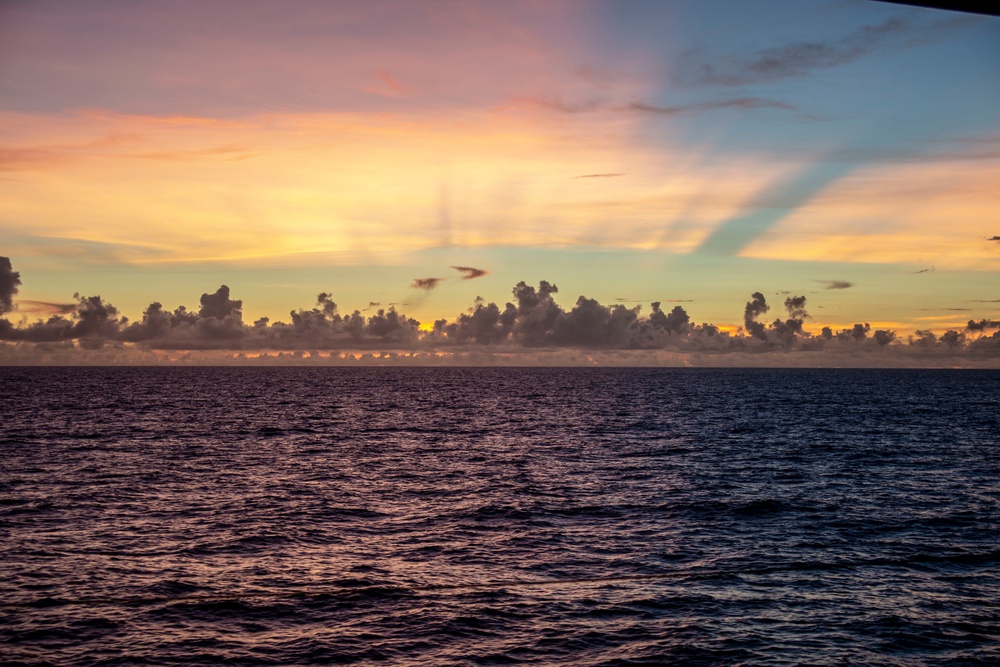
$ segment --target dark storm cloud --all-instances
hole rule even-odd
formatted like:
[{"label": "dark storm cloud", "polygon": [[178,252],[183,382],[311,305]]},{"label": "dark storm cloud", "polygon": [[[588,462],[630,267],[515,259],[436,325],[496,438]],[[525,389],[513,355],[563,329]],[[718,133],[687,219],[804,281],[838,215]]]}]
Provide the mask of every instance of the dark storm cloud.
[{"label": "dark storm cloud", "polygon": [[[342,315],[330,292],[318,293],[314,307],[291,311],[287,323],[262,317],[251,324],[243,323],[243,301],[233,298],[227,285],[200,297],[200,308],[192,311],[181,305],[170,311],[157,301],[150,304],[136,323],[119,316],[118,310],[98,296],[77,296],[71,312],[17,325],[0,318],[0,358],[17,359],[19,354],[48,354],[57,348],[60,354],[81,354],[107,346],[105,354],[143,355],[155,350],[197,351],[202,350],[239,351],[293,350],[311,356],[320,350],[379,351],[378,358],[385,359],[386,350],[432,353],[435,360],[441,353],[482,355],[487,346],[505,355],[517,352],[522,359],[538,350],[648,351],[704,355],[777,353],[790,354],[797,350],[847,355],[876,353],[904,355],[939,355],[942,359],[965,353],[980,358],[1000,358],[1000,330],[998,320],[970,320],[964,330],[943,332],[921,331],[904,343],[893,330],[873,330],[867,322],[836,331],[826,326],[818,336],[805,330],[807,297],[789,294],[783,303],[787,316],[766,324],[760,320],[770,309],[761,291],[753,293],[743,312],[743,332],[732,334],[710,323],[695,324],[681,304],[664,311],[663,301],[653,301],[646,316],[641,305],[605,304],[581,294],[567,310],[556,301],[558,286],[543,280],[534,286],[522,281],[511,289],[512,300],[500,306],[477,297],[470,309],[453,320],[439,319],[428,332],[419,323],[390,307],[367,317],[357,310]],[[4,275],[13,275],[13,268],[3,263]]]},{"label": "dark storm cloud", "polygon": [[[332,295],[329,293],[323,292],[317,295],[317,304],[326,317],[333,316],[337,310],[337,304],[332,299]],[[369,308],[373,305],[370,301]],[[377,306],[379,304],[373,304]]]},{"label": "dark storm cloud", "polygon": [[789,316],[787,320],[776,319],[768,330],[778,342],[787,346],[793,344],[798,336],[804,334],[803,327],[805,319],[809,317],[805,309],[806,301],[806,296],[793,296],[785,299],[784,305]]},{"label": "dark storm cloud", "polygon": [[838,39],[822,41],[801,41],[756,50],[742,55],[725,57],[709,53],[702,49],[692,50],[683,55],[678,64],[675,77],[680,84],[691,85],[742,86],[807,75],[816,70],[827,69],[850,63],[877,51],[910,47],[934,36],[934,32],[943,28],[947,23],[917,26],[899,17],[889,19],[877,25],[866,25]]},{"label": "dark storm cloud", "polygon": [[214,294],[203,294],[200,300],[202,308],[196,313],[181,305],[171,312],[167,310],[158,302],[151,303],[143,313],[142,320],[124,326],[117,338],[125,342],[146,343],[149,347],[169,349],[225,349],[231,347],[238,348],[242,340],[251,335],[251,329],[242,322],[242,301],[230,299],[230,289],[223,284]]},{"label": "dark storm cloud", "polygon": [[424,290],[428,292],[436,288],[443,278],[435,278],[415,278],[413,283],[410,286],[411,288]]},{"label": "dark storm cloud", "polygon": [[[204,293],[200,299],[201,306],[196,321],[187,316],[187,321],[195,327],[195,337],[202,341],[220,344],[226,341],[235,341],[245,337],[247,332],[242,320],[242,301],[230,299],[230,288],[223,284],[214,294]],[[186,313],[179,316],[183,320]]]},{"label": "dark storm cloud", "polygon": [[873,338],[879,347],[884,347],[896,341],[897,337],[895,332],[888,330],[876,330],[873,335]]},{"label": "dark storm cloud", "polygon": [[953,348],[964,346],[967,338],[963,332],[953,330],[949,330],[940,336],[940,342],[948,347]]},{"label": "dark storm cloud", "polygon": [[416,342],[419,336],[419,322],[405,316],[391,308],[387,311],[379,309],[376,314],[369,318],[363,330],[362,335],[400,344],[410,344]]},{"label": "dark storm cloud", "polygon": [[854,286],[854,283],[848,281],[838,280],[818,280],[814,281],[824,285],[824,289],[831,290],[839,290],[848,289]]},{"label": "dark storm cloud", "polygon": [[[164,310],[160,303],[153,303],[144,311],[142,320],[123,327],[118,337],[123,342],[138,343],[153,349],[186,350],[230,349],[248,350],[259,349],[326,349],[355,348],[388,343],[404,346],[412,345],[419,337],[419,322],[405,317],[393,308],[380,309],[368,319],[356,310],[351,314],[341,315],[331,293],[323,292],[318,294],[315,307],[308,310],[291,311],[289,323],[262,318],[250,325],[242,323],[242,301],[231,299],[227,288],[223,286],[216,293],[202,296],[203,310],[195,314],[182,306],[171,312]],[[228,309],[228,315],[217,317]]]},{"label": "dark storm cloud", "polygon": [[177,322],[170,312],[164,311],[161,303],[155,302],[150,304],[144,312],[142,320],[131,324],[122,333],[122,339],[128,342],[138,342],[150,340],[166,335]]},{"label": "dark storm cloud", "polygon": [[13,298],[18,292],[21,282],[19,273],[14,271],[9,257],[0,256],[0,315],[13,310]]},{"label": "dark storm cloud", "polygon": [[73,338],[72,333],[74,324],[72,320],[58,316],[54,316],[44,321],[40,320],[26,326],[13,327],[7,320],[0,321],[0,333],[4,340],[40,343],[67,341]]},{"label": "dark storm cloud", "polygon": [[805,310],[806,298],[805,296],[796,296],[787,298],[784,303],[786,309],[790,317],[798,319],[804,319],[808,316]]},{"label": "dark storm cloud", "polygon": [[481,297],[477,297],[471,312],[460,314],[454,323],[449,323],[445,320],[435,321],[435,333],[459,344],[474,343],[493,345],[505,342],[509,335],[517,316],[517,310],[513,304],[507,303],[502,312],[495,303],[486,304]]},{"label": "dark storm cloud", "polygon": [[909,345],[914,348],[935,349],[943,351],[949,354],[953,354],[965,349],[972,349],[978,352],[991,352],[995,354],[1000,353],[1000,332],[992,337],[982,337],[970,342],[964,331],[948,330],[938,337],[931,330],[917,330],[914,336],[910,337]]},{"label": "dark storm cloud", "polygon": [[870,327],[869,323],[863,323],[865,324],[856,323],[851,330],[843,330],[838,336],[843,338],[857,341],[866,339],[867,336],[870,331]]},{"label": "dark storm cloud", "polygon": [[247,340],[245,347],[276,349],[336,349],[358,347],[363,348],[375,344],[381,345],[386,343],[406,347],[415,343],[419,336],[419,322],[397,312],[394,308],[380,309],[373,315],[367,318],[356,309],[352,314],[341,315],[330,294],[325,292],[318,295],[316,307],[306,310],[290,311],[290,324],[278,322],[269,325],[265,322],[255,329]]},{"label": "dark storm cloud", "polygon": [[752,337],[757,339],[766,340],[765,325],[755,319],[768,311],[769,307],[763,294],[759,292],[751,294],[752,300],[746,303],[744,311],[744,328]]},{"label": "dark storm cloud", "polygon": [[118,319],[118,312],[115,307],[105,302],[98,296],[83,297],[76,293],[73,297],[78,299],[72,319],[68,319],[60,315],[22,327],[0,327],[0,336],[6,340],[42,343],[78,340],[82,346],[91,349],[99,348],[107,341],[114,340],[119,334],[123,321]]},{"label": "dark storm cloud", "polygon": [[537,289],[521,281],[512,290],[516,303],[516,318],[511,334],[514,342],[530,346],[538,346],[546,344],[548,336],[562,311],[551,296],[559,291],[557,286],[541,280]]},{"label": "dark storm cloud", "polygon": [[242,300],[230,300],[230,288],[223,284],[215,293],[211,294],[206,293],[202,295],[200,300],[201,308],[198,315],[203,318],[215,318],[220,320],[229,317],[237,317],[241,319]]},{"label": "dark storm cloud", "polygon": [[872,328],[869,323],[856,323],[851,327],[835,332],[829,327],[824,326],[819,337],[824,340],[837,342],[843,345],[866,345],[873,340],[879,347],[888,345],[897,339],[896,333],[889,330],[877,330],[872,338],[868,338]]},{"label": "dark storm cloud", "polygon": [[71,338],[93,339],[97,341],[108,340],[115,338],[119,329],[118,310],[110,304],[105,302],[98,296],[83,297],[75,293],[74,297],[79,299],[76,314],[77,321],[71,333]]},{"label": "dark storm cloud", "polygon": [[631,341],[638,318],[639,308],[630,309],[621,305],[605,306],[593,299],[581,295],[571,311],[558,314],[552,328],[550,343],[559,346],[572,346],[602,348],[620,348],[630,346]]},{"label": "dark storm cloud", "polygon": [[683,333],[688,329],[690,321],[690,317],[683,307],[679,306],[675,306],[669,313],[664,313],[661,309],[661,302],[654,302],[651,304],[652,312],[649,318],[650,325],[655,329],[661,329],[672,334],[679,334]]},{"label": "dark storm cloud", "polygon": [[938,341],[936,336],[931,330],[915,330],[914,336],[910,337],[909,345],[916,347],[928,347],[933,345]]},{"label": "dark storm cloud", "polygon": [[[580,295],[570,310],[565,310],[555,302],[554,297],[558,292],[557,286],[542,280],[536,288],[522,281],[512,289],[515,303],[507,303],[503,308],[478,298],[470,312],[461,315],[452,323],[442,320],[435,323],[433,335],[438,342],[494,344],[506,343],[527,347],[572,347],[592,349],[626,349],[663,347],[671,337],[685,336],[694,331],[687,313],[678,305],[669,313],[662,312],[659,301],[652,304],[652,314],[647,318],[641,318],[641,306],[627,307],[621,304],[603,305],[595,299]],[[704,328],[706,337],[717,334],[717,328]]]},{"label": "dark storm cloud", "polygon": [[469,280],[484,276],[488,274],[487,270],[470,267],[458,266],[451,266],[451,268],[462,273],[462,280]]},{"label": "dark storm cloud", "polygon": [[989,319],[984,319],[977,321],[973,320],[969,320],[966,328],[970,331],[984,331],[991,328],[1000,328],[1000,321]]}]

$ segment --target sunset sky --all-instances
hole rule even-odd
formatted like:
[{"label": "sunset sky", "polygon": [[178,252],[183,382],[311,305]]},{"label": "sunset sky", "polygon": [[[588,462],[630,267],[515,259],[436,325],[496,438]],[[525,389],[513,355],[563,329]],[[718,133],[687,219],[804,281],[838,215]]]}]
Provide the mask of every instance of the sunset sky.
[{"label": "sunset sky", "polygon": [[[152,301],[197,309],[199,297],[225,284],[243,304],[243,320],[288,320],[288,311],[315,306],[317,293],[328,292],[344,312],[391,305],[425,324],[465,312],[477,296],[504,304],[517,281],[555,283],[566,308],[582,294],[606,304],[683,303],[692,320],[737,330],[752,291],[779,305],[787,293],[808,296],[808,331],[866,322],[906,333],[962,327],[967,320],[1000,316],[1000,19],[860,0],[539,2],[78,2],[41,0],[0,4],[0,255],[9,257],[22,282],[8,321],[49,316],[76,294],[101,296],[134,321]],[[425,278],[442,278],[431,291],[411,286]],[[471,279],[455,266],[487,271]]]}]

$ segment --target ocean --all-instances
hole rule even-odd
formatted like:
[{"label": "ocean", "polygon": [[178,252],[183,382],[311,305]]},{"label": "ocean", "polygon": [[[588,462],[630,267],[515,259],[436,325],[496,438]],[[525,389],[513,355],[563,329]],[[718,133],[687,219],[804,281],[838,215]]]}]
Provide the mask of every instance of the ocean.
[{"label": "ocean", "polygon": [[1000,371],[925,370],[354,368],[0,368],[0,662],[5,665],[273,665],[336,664],[437,665],[1000,665]]}]

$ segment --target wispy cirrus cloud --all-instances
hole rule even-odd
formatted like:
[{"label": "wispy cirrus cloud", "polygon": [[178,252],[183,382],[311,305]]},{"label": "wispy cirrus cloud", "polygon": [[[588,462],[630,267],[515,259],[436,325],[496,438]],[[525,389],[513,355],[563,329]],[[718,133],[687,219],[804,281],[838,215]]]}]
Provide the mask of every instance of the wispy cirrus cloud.
[{"label": "wispy cirrus cloud", "polygon": [[676,117],[693,115],[722,110],[749,111],[759,109],[776,109],[796,112],[800,112],[799,108],[786,102],[768,98],[747,96],[713,99],[697,102],[678,104],[656,104],[640,100],[634,100],[626,102],[617,101],[604,97],[594,97],[572,101],[552,98],[527,96],[513,98],[513,104],[539,108],[563,114],[575,115],[599,112]]},{"label": "wispy cirrus cloud", "polygon": [[385,69],[379,69],[378,74],[379,78],[388,86],[399,93],[405,93],[405,88]]},{"label": "wispy cirrus cloud", "polygon": [[124,154],[120,157],[160,160],[188,160],[217,157],[230,160],[241,160],[255,157],[253,153],[245,147],[237,145],[222,145],[202,149],[186,150],[159,150],[140,153]]},{"label": "wispy cirrus cloud", "polygon": [[27,300],[19,299],[18,304],[18,312],[46,315],[67,315],[72,313],[77,309],[77,304],[65,304],[31,300]]},{"label": "wispy cirrus cloud", "polygon": [[849,33],[830,40],[796,41],[778,46],[756,49],[740,54],[721,56],[704,49],[693,49],[683,55],[675,70],[675,80],[683,85],[698,86],[742,86],[807,75],[817,70],[827,69],[851,63],[878,51],[908,48],[938,37],[949,26],[955,23],[955,18],[928,23],[917,23],[901,17],[893,17],[875,25],[864,25]]},{"label": "wispy cirrus cloud", "polygon": [[721,110],[731,109],[745,111],[770,108],[794,111],[798,111],[797,107],[787,103],[772,99],[757,97],[738,97],[736,98],[726,98],[690,104],[674,105],[658,105],[641,102],[632,102],[623,106],[620,110],[666,116],[679,116]]},{"label": "wispy cirrus cloud", "polygon": [[502,108],[535,108],[565,114],[584,114],[608,109],[608,100],[604,97],[594,97],[572,101],[568,101],[554,97],[536,96],[530,95],[526,96],[516,96],[509,99],[507,104]]}]

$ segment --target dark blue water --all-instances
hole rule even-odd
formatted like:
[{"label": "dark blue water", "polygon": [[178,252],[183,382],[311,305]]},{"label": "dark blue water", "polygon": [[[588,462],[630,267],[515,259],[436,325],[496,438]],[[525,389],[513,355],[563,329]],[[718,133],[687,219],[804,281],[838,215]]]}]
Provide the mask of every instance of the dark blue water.
[{"label": "dark blue water", "polygon": [[429,665],[562,664],[580,665],[749,664],[994,665],[1000,660],[1000,373],[968,371],[461,369],[8,368],[0,370],[0,660],[5,665],[227,664],[264,665],[369,663]]}]

